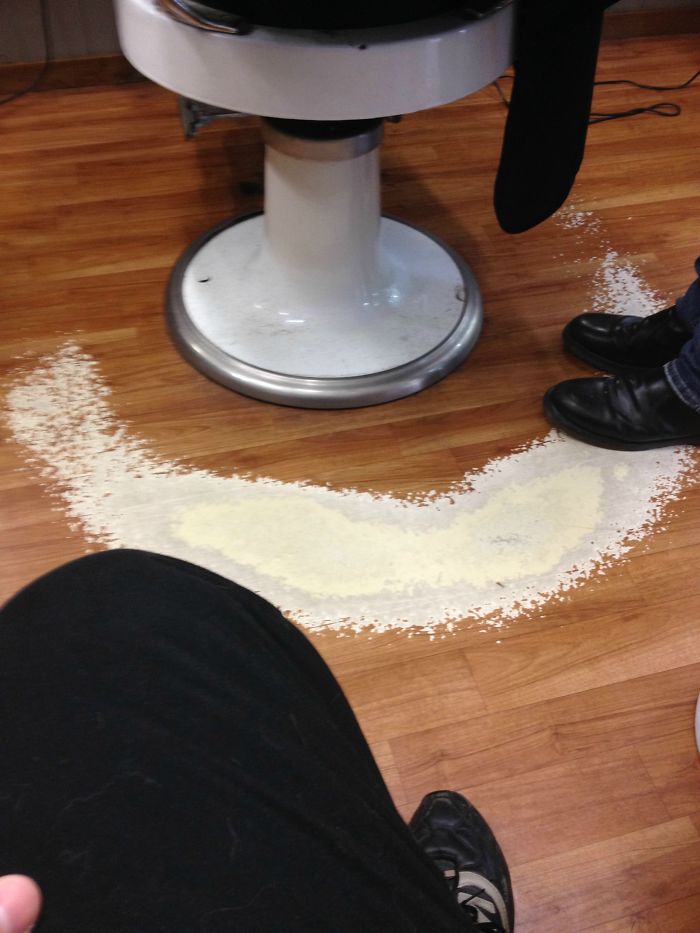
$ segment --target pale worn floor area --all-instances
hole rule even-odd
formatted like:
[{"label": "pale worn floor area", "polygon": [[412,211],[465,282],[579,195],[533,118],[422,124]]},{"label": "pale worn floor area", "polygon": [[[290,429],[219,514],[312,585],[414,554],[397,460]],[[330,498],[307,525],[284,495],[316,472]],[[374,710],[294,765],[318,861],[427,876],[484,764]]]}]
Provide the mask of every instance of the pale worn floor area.
[{"label": "pale worn floor area", "polygon": [[[400,493],[447,488],[468,471],[548,431],[540,409],[541,394],[553,382],[588,371],[560,351],[559,331],[567,319],[590,304],[592,277],[601,262],[593,240],[551,221],[524,235],[511,238],[497,228],[490,201],[505,111],[492,87],[453,105],[388,125],[383,158],[384,208],[445,238],[469,260],[482,283],[487,315],[484,336],[466,366],[417,397],[369,410],[321,412],[277,408],[240,397],[205,379],[181,360],[167,337],[162,310],[164,288],[175,257],[199,232],[232,214],[261,205],[262,145],[255,120],[247,118],[210,128],[194,142],[183,143],[172,95],[145,85],[35,94],[0,110],[0,219],[2,332],[0,370],[3,387],[22,355],[49,353],[70,335],[98,360],[118,416],[159,455],[212,470]],[[700,489],[691,487],[660,529],[607,574],[530,617],[491,631],[470,623],[442,641],[396,634],[314,638],[355,708],[402,813],[408,816],[424,792],[440,787],[460,789],[482,809],[501,840],[511,865],[521,932],[696,933],[700,926],[700,770],[692,732],[693,705],[700,686],[700,586],[694,564],[700,555]],[[621,109],[668,98],[684,105],[678,120],[646,116],[591,127],[587,159],[572,196],[576,211],[592,211],[615,249],[638,267],[649,284],[671,300],[691,281],[700,217],[700,86],[668,94],[619,88],[599,92],[600,109]],[[80,529],[72,529],[17,447],[8,438],[0,450],[0,599],[54,565],[86,552]],[[626,77],[649,83],[681,83],[698,68],[699,36],[608,42],[602,52],[600,77]]]}]

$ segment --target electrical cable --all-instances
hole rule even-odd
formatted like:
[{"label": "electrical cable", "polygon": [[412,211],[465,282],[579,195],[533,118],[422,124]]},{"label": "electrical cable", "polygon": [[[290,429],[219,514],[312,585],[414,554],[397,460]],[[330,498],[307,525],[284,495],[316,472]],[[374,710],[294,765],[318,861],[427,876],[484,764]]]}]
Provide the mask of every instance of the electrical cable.
[{"label": "electrical cable", "polygon": [[[591,112],[589,121],[590,125],[602,122],[648,113],[663,117],[678,117],[682,112],[681,106],[675,103],[667,102],[661,102],[645,107],[639,107],[624,111],[608,113],[602,112]],[[646,84],[627,79],[618,79],[595,81],[596,86],[626,85],[646,90],[661,92],[684,89],[690,86],[700,74],[700,69],[693,76],[681,84],[660,86]]]},{"label": "electrical cable", "polygon": [[[507,108],[509,107],[509,101],[504,94],[499,82],[499,78],[492,82],[492,83],[497,92],[500,99],[504,106]],[[506,75],[502,77],[511,77]]]},{"label": "electrical cable", "polygon": [[0,106],[9,103],[37,89],[44,77],[51,61],[51,36],[49,23],[48,6],[48,0],[39,0],[39,6],[44,44],[44,57],[42,65],[36,77],[24,88],[3,98],[0,98]]},{"label": "electrical cable", "polygon": [[675,117],[680,115],[682,111],[681,105],[671,102],[659,102],[650,106],[633,108],[626,111],[607,113],[590,112],[589,125],[647,113],[651,113],[663,117]]},{"label": "electrical cable", "polygon": [[606,85],[625,84],[642,89],[656,91],[663,91],[684,89],[691,85],[700,75],[700,69],[694,75],[685,82],[681,84],[675,85],[657,86],[640,83],[629,79],[617,79],[596,81],[595,85]]},{"label": "electrical cable", "polygon": [[[637,107],[624,111],[608,113],[604,112],[591,112],[588,124],[593,124],[648,113],[663,117],[678,117],[683,111],[679,104],[671,102],[658,102],[652,105],[641,107]],[[653,85],[637,82],[630,79],[616,79],[596,81],[594,86],[626,85],[641,89],[661,92],[685,89],[695,82],[700,74],[700,69],[686,81],[681,84],[671,85]],[[502,102],[508,108],[509,102],[502,90],[498,78],[493,84]],[[514,80],[514,75],[508,74],[502,76],[503,79]]]}]

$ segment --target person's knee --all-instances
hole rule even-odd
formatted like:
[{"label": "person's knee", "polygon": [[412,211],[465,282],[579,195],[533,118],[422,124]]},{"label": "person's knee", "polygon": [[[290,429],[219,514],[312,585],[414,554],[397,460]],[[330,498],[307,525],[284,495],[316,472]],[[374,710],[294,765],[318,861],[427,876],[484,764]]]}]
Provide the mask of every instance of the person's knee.
[{"label": "person's knee", "polygon": [[37,644],[44,654],[75,652],[81,656],[125,658],[178,652],[193,656],[209,656],[213,650],[246,654],[252,651],[280,651],[285,644],[295,651],[308,652],[304,637],[270,603],[243,587],[208,570],[176,558],[145,551],[121,549],[92,554],[63,565],[26,587],[4,607],[0,624],[0,643],[9,649],[12,645],[21,652]]},{"label": "person's knee", "polygon": [[170,589],[165,577],[172,579],[173,571],[168,559],[154,553],[132,549],[115,549],[87,555],[55,568],[28,585],[7,602],[2,611],[2,628],[6,633],[18,626],[29,632],[57,633],[65,629],[65,637],[76,638],[83,627],[99,632],[105,638],[111,625],[117,625],[122,633],[136,625],[142,635],[151,615],[145,610],[157,604]]}]

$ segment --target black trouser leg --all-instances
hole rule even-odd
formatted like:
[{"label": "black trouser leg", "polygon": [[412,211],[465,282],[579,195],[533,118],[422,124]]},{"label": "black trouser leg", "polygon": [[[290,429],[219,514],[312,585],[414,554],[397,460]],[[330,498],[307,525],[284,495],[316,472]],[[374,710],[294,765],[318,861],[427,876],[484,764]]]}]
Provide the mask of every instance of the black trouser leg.
[{"label": "black trouser leg", "polygon": [[330,671],[304,637],[264,600],[232,583],[184,562],[141,552],[115,551],[84,558],[41,578],[12,600],[0,615],[0,873],[21,872],[35,877],[45,892],[45,909],[37,929],[43,933],[172,933],[176,930],[365,933],[465,931],[472,927],[456,907],[441,876],[416,845],[394,807],[354,717]]}]

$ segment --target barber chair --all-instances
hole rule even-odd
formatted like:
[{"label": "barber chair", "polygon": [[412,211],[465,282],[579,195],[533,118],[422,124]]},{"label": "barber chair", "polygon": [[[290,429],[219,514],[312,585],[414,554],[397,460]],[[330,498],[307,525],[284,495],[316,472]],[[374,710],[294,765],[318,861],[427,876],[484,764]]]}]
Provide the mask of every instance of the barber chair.
[{"label": "barber chair", "polygon": [[449,374],[471,351],[481,330],[482,302],[477,282],[467,263],[435,235],[380,212],[379,151],[385,118],[438,106],[476,91],[499,76],[511,63],[513,4],[482,3],[479,10],[459,8],[410,22],[367,27],[304,29],[259,24],[185,0],[116,0],[118,29],[124,54],[145,76],[183,96],[216,107],[261,116],[266,151],[264,212],[231,219],[209,230],[187,248],[173,269],[168,292],[168,318],[174,340],[188,361],[211,378],[243,394],[279,404],[313,408],[347,408],[387,402],[416,392]]}]

